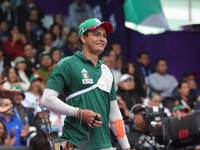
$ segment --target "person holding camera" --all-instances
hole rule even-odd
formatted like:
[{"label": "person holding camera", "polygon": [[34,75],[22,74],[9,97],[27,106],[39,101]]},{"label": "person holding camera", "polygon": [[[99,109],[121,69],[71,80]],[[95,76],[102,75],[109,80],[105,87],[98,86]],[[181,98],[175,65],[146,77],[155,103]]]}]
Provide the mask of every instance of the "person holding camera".
[{"label": "person holding camera", "polygon": [[[143,140],[143,137],[150,139],[150,132],[151,126],[144,120],[143,115],[143,111],[146,106],[141,104],[137,104],[133,106],[130,116],[131,119],[133,119],[133,123],[134,123],[133,129],[130,130],[127,134],[128,139],[131,147],[131,150],[142,150],[149,149],[149,145],[150,146],[146,141],[145,143],[145,140],[143,144],[139,144],[139,141]],[[118,149],[116,150],[121,150],[121,149],[118,143],[116,147]],[[133,116],[135,117],[132,117]]]}]

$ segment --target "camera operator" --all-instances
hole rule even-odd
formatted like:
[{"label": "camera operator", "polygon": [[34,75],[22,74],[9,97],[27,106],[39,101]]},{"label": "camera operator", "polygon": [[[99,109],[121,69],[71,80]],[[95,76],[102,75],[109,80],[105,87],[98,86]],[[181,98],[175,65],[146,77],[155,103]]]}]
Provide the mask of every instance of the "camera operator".
[{"label": "camera operator", "polygon": [[[134,115],[133,121],[134,125],[133,129],[130,130],[127,134],[128,139],[131,146],[131,149],[134,150],[142,150],[149,149],[149,144],[145,142],[142,146],[144,148],[140,149],[136,148],[136,146],[139,140],[143,135],[150,138],[150,130],[151,126],[147,123],[144,121],[142,111],[143,113],[143,111],[146,106],[141,104],[137,104],[135,105],[134,105],[131,112],[130,111],[131,115],[130,116]],[[116,150],[121,150],[120,146],[119,145],[118,143],[116,147],[118,149]]]}]

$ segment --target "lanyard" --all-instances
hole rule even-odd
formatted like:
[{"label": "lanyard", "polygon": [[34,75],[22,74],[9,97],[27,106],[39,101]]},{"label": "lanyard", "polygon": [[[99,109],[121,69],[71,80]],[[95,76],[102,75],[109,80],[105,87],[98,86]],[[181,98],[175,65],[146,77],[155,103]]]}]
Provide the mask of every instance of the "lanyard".
[{"label": "lanyard", "polygon": [[144,67],[142,66],[140,66],[142,72],[145,77],[151,74],[151,71],[149,67],[148,69],[148,74],[146,71]]},{"label": "lanyard", "polygon": [[[13,106],[13,110],[16,115],[19,120],[20,118],[21,123],[22,122],[19,114],[16,108],[14,107]],[[26,111],[25,114],[25,125],[28,125],[28,117]],[[24,108],[23,107],[23,109],[24,109]]]}]

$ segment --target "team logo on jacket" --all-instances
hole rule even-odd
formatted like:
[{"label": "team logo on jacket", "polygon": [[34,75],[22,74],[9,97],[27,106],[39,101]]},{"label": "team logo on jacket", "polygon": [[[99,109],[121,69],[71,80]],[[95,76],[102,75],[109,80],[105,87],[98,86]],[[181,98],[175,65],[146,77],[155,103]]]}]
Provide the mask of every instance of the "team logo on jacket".
[{"label": "team logo on jacket", "polygon": [[85,79],[91,78],[90,77],[88,73],[85,69],[82,69],[81,74],[82,74],[82,78]]}]

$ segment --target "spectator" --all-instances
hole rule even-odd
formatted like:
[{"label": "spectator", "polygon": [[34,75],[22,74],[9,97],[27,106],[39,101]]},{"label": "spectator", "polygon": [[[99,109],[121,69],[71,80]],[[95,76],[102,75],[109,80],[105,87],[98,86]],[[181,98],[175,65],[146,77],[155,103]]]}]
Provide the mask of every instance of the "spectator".
[{"label": "spectator", "polygon": [[61,52],[58,48],[52,48],[50,52],[50,57],[51,55],[52,61],[54,66],[60,61],[62,57]]},{"label": "spectator", "polygon": [[43,25],[40,20],[39,15],[39,11],[36,9],[30,9],[30,11],[28,13],[28,18],[27,20],[31,22],[32,30],[35,35],[36,35],[37,41],[40,45],[41,43],[42,37],[47,30],[44,26],[43,28]]},{"label": "spectator", "polygon": [[[134,128],[132,129],[127,134],[128,139],[132,150],[143,150],[147,149],[152,148],[150,144],[146,141],[142,141],[145,143],[142,143],[142,144],[138,142],[141,137],[142,139],[142,136],[145,136],[145,138],[150,139],[150,132],[151,126],[147,123],[145,121],[142,113],[145,107],[145,106],[141,104],[136,104],[138,105],[133,106],[131,114],[133,114],[134,117],[130,119],[132,119],[134,124]],[[117,150],[121,150],[121,149],[118,143],[117,148]],[[137,147],[138,145],[143,147],[141,149]]]},{"label": "spectator", "polygon": [[32,75],[30,78],[31,85],[29,91],[28,91],[24,93],[25,97],[26,98],[22,101],[22,105],[27,108],[31,108],[35,111],[33,111],[35,117],[36,115],[39,103],[38,104],[38,100],[40,100],[44,89],[44,84],[42,84],[42,79],[37,75]]},{"label": "spectator", "polygon": [[28,85],[29,81],[28,77],[25,72],[25,71],[27,68],[27,66],[26,61],[24,57],[17,57],[16,59],[15,57],[14,64],[15,62],[15,67],[17,71],[17,73],[19,77],[20,80],[27,83]]},{"label": "spectator", "polygon": [[12,67],[8,67],[10,68],[5,68],[4,72],[2,74],[2,78],[3,78],[7,77],[7,81],[3,86],[8,89],[9,89],[14,86],[19,86],[23,91],[27,91],[29,89],[30,83],[27,83],[20,80],[19,79],[16,69]]},{"label": "spectator", "polygon": [[46,52],[51,52],[49,51],[53,48],[52,45],[53,41],[53,37],[51,33],[49,32],[45,33],[45,34],[43,38],[43,45],[38,46],[36,54],[36,57],[39,58],[39,56],[43,51]]},{"label": "spectator", "polygon": [[167,108],[162,105],[162,97],[159,95],[151,95],[149,99],[145,99],[143,103],[145,105],[148,107],[152,108],[153,106],[157,106],[161,108],[163,108],[164,107],[164,112],[167,116],[171,116],[172,115],[169,109]]},{"label": "spectator", "polygon": [[65,116],[63,115],[58,114],[51,112],[50,113],[49,119],[50,121],[52,126],[57,126],[59,129],[58,135],[61,136],[62,135],[62,131],[63,129],[62,128],[64,124],[64,122]]},{"label": "spectator", "polygon": [[138,81],[140,86],[142,86],[142,92],[141,90],[142,97],[146,98],[147,97],[148,97],[149,92],[148,85],[149,83],[148,79],[149,75],[155,72],[155,69],[154,68],[150,66],[150,62],[149,55],[147,52],[140,52],[137,56],[137,63],[134,65],[136,70],[135,76]]},{"label": "spectator", "polygon": [[189,98],[189,93],[190,89],[188,83],[184,81],[183,81],[179,83],[177,87],[179,95],[179,96],[175,98],[179,101],[179,104],[181,104],[188,108],[189,110],[189,111],[194,108],[195,97]]},{"label": "spectator", "polygon": [[5,49],[7,54],[10,61],[13,61],[16,57],[24,55],[22,53],[22,45],[26,43],[27,43],[27,41],[24,35],[21,34],[19,29],[17,25],[13,25],[15,26],[11,26],[9,30],[10,37],[5,41],[4,40],[3,45]]},{"label": "spectator", "polygon": [[22,32],[25,36],[27,40],[27,44],[28,43],[32,45],[36,48],[38,46],[38,42],[36,36],[32,30],[32,26],[30,21],[25,21],[23,24],[22,28]]},{"label": "spectator", "polygon": [[81,47],[79,43],[78,37],[77,30],[73,29],[71,30],[70,30],[67,36],[66,42],[65,45],[61,48],[62,52],[66,55],[64,56],[69,56],[73,55],[76,51],[81,51]]},{"label": "spectator", "polygon": [[134,77],[128,74],[124,74],[120,77],[119,81],[118,86],[119,87],[117,92],[118,96],[119,94],[125,102],[128,109],[130,110],[134,104],[141,103],[139,95],[138,95],[134,89],[135,89],[135,86]]},{"label": "spectator", "polygon": [[[2,114],[2,116],[0,116],[1,120],[3,120],[3,121],[6,126],[8,133],[9,134],[13,132],[14,132],[14,137],[16,137],[16,141],[14,145],[15,146],[25,145],[26,143],[26,137],[28,134],[28,126],[24,126],[23,128],[22,122],[19,119],[14,116],[13,117],[12,109],[11,109],[6,113]],[[2,99],[1,104],[2,107],[7,106],[12,104],[12,101],[9,99]]]},{"label": "spectator", "polygon": [[51,53],[45,52],[44,52],[40,54],[40,68],[39,68],[32,74],[35,74],[40,75],[38,76],[42,78],[42,81],[45,85],[54,67],[52,64],[52,60],[50,54]]},{"label": "spectator", "polygon": [[44,17],[44,14],[38,5],[34,3],[34,0],[24,0],[24,2],[20,5],[18,6],[17,11],[18,23],[20,26],[24,24],[23,23],[27,20],[29,12],[32,10],[30,9],[36,9],[38,12],[38,16],[39,20]]},{"label": "spectator", "polygon": [[104,53],[100,54],[99,59],[103,60],[105,65],[108,66],[108,67],[112,72],[114,76],[115,86],[116,91],[118,88],[119,79],[121,75],[122,74],[118,71],[114,69],[113,68],[113,61],[110,57],[109,53],[107,52],[102,52]]},{"label": "spectator", "polygon": [[7,130],[5,125],[3,121],[1,119],[0,122],[0,145],[9,146],[15,145],[14,144],[16,141],[16,137],[11,138],[11,136],[7,134]]},{"label": "spectator", "polygon": [[7,24],[14,25],[15,21],[14,11],[10,6],[10,2],[9,2],[6,0],[2,0],[0,10],[0,18],[7,21],[9,23]]},{"label": "spectator", "polygon": [[144,98],[145,97],[142,98],[143,94],[143,89],[139,81],[139,79],[137,79],[135,75],[136,73],[135,67],[134,66],[132,62],[128,62],[127,64],[127,62],[123,62],[123,64],[121,70],[121,74],[129,74],[133,76],[134,76],[135,85],[135,89],[138,93],[142,99],[140,99],[143,100]]},{"label": "spectator", "polygon": [[64,42],[62,32],[62,27],[58,24],[53,24],[52,26],[51,24],[50,31],[51,32],[53,37],[53,41],[52,46],[54,47],[61,48],[64,44]]},{"label": "spectator", "polygon": [[46,134],[42,131],[40,127],[41,127],[41,124],[44,124],[44,120],[42,119],[38,119],[36,122],[36,126],[37,132],[36,136],[33,137],[30,142],[30,146],[31,146],[33,150],[49,150],[51,149],[49,140],[47,134]]},{"label": "spectator", "polygon": [[2,42],[6,41],[9,37],[8,30],[8,26],[7,21],[3,20],[0,20],[0,44],[2,44]]},{"label": "spectator", "polygon": [[156,68],[157,72],[154,73],[149,76],[149,85],[152,92],[157,94],[161,96],[163,100],[167,100],[167,98],[172,97],[172,93],[175,88],[178,84],[178,82],[174,76],[167,74],[167,63],[165,59],[158,59],[156,62]]},{"label": "spectator", "polygon": [[[200,94],[200,89],[197,87],[195,79],[196,78],[196,74],[194,72],[190,71],[186,71],[183,75],[183,81],[187,82],[189,86],[190,90],[189,95],[189,99],[193,99],[195,97],[199,94]],[[173,97],[178,97],[180,96],[178,90],[176,89],[178,88],[174,89],[173,93]]]},{"label": "spectator", "polygon": [[188,113],[189,112],[188,108],[187,108],[182,105],[176,105],[172,110],[172,111],[173,116],[179,116],[185,113]]},{"label": "spectator", "polygon": [[196,95],[200,94],[200,89],[197,87],[195,79],[196,78],[196,74],[194,72],[190,71],[186,71],[183,76],[183,81],[186,81],[188,84],[190,89],[191,89],[190,93],[194,96],[198,96]]},{"label": "spectator", "polygon": [[10,67],[11,67],[10,61],[7,59],[5,50],[4,50],[2,46],[0,46],[0,77],[1,79],[2,72],[3,72],[5,68]]},{"label": "spectator", "polygon": [[19,89],[21,90],[20,94],[17,95],[12,98],[13,106],[13,111],[17,118],[20,119],[23,124],[24,125],[28,125],[34,121],[33,111],[31,109],[25,108],[22,104],[22,102],[25,98],[24,92],[22,91],[20,87],[16,86],[12,87],[11,89],[17,90]]},{"label": "spectator", "polygon": [[84,1],[86,0],[74,0],[74,1],[69,7],[69,13],[68,26],[70,29],[75,28],[77,29],[79,25],[80,24],[86,20],[92,18],[92,10],[90,6]]},{"label": "spectator", "polygon": [[40,64],[39,66],[39,62],[38,58],[35,57],[35,53],[32,45],[30,44],[26,44],[24,45],[23,45],[22,49],[24,58],[25,58],[27,66],[26,71],[25,71],[28,76],[29,78],[38,67],[39,69]]},{"label": "spectator", "polygon": [[55,13],[54,20],[54,24],[59,24],[62,28],[62,36],[64,37],[64,41],[66,36],[67,38],[67,34],[69,33],[69,30],[67,26],[65,25],[63,15],[59,13],[57,13],[56,15]]}]

